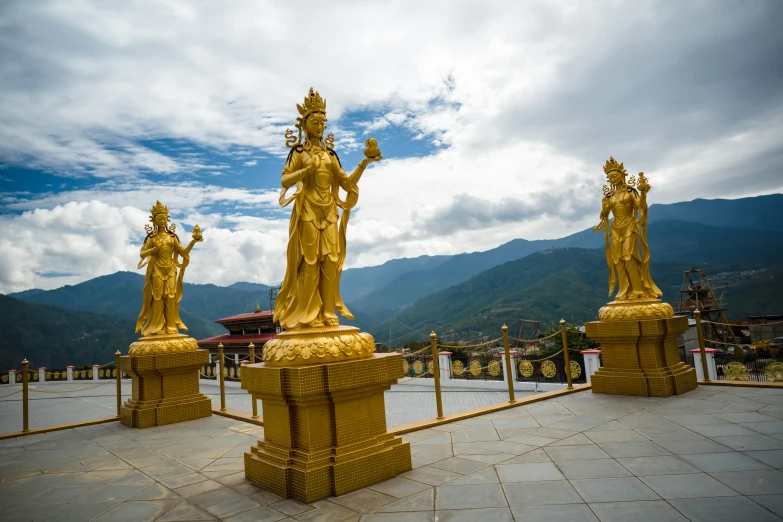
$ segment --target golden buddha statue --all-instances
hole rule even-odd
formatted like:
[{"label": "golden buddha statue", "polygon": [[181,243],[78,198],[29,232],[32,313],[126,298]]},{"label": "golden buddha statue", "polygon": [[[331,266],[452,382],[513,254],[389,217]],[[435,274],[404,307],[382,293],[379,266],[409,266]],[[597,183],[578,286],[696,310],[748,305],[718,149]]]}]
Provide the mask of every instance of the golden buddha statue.
[{"label": "golden buddha statue", "polygon": [[[334,139],[331,133],[324,139],[326,124],[326,101],[311,88],[302,105],[296,105],[300,116],[297,120],[298,138],[289,129],[286,145],[292,147],[281,175],[282,187],[280,204],[284,207],[294,203],[290,220],[287,253],[287,268],[283,283],[275,303],[274,318],[284,329],[336,327],[340,324],[335,309],[343,316],[351,320],[353,316],[340,297],[339,284],[346,253],[346,232],[351,210],[358,201],[359,190],[357,185],[365,169],[369,164],[382,159],[375,140],[368,140],[367,155],[350,175],[346,174],[333,147]],[[346,192],[346,200],[341,200],[339,192],[341,188]],[[294,194],[287,198],[288,189],[296,187]],[[338,208],[342,210],[338,223]],[[302,132],[306,137],[302,143]]]},{"label": "golden buddha statue", "polygon": [[[673,317],[673,311],[671,306],[656,299],[663,294],[652,280],[649,268],[650,253],[647,240],[647,223],[648,215],[647,194],[651,188],[643,172],[638,173],[638,181],[633,177],[627,180],[627,173],[623,165],[611,157],[603,168],[610,186],[604,186],[604,195],[600,217],[600,223],[594,228],[594,232],[604,231],[607,264],[609,271],[609,296],[611,297],[617,286],[618,292],[614,301],[599,311],[599,316],[602,320],[625,319],[643,316],[652,317]],[[610,212],[613,217],[610,223],[609,216]]]},{"label": "golden buddha statue", "polygon": [[[184,272],[189,262],[189,255],[195,243],[203,240],[198,225],[194,228],[192,239],[186,248],[182,246],[175,232],[175,225],[169,225],[169,209],[158,200],[151,210],[150,220],[153,225],[146,225],[147,235],[140,251],[141,260],[136,268],[147,266],[143,295],[143,305],[136,324],[136,332],[140,331],[144,337],[159,336],[177,336],[179,329],[188,330],[179,315],[179,308],[182,297]],[[183,262],[177,262],[180,255]]]}]

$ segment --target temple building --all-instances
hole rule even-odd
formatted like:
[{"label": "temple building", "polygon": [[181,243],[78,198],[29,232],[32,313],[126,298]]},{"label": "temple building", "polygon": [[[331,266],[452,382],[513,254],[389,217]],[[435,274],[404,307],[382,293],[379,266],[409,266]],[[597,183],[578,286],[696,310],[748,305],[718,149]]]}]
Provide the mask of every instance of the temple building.
[{"label": "temple building", "polygon": [[273,322],[273,312],[269,310],[263,311],[258,306],[255,312],[240,314],[216,320],[215,322],[220,324],[227,329],[228,333],[204,339],[198,341],[199,349],[209,349],[211,354],[217,354],[219,344],[223,344],[225,356],[234,356],[239,359],[247,359],[248,347],[251,342],[255,345],[255,353],[258,360],[267,341],[277,338],[277,334],[280,330],[279,326]]}]

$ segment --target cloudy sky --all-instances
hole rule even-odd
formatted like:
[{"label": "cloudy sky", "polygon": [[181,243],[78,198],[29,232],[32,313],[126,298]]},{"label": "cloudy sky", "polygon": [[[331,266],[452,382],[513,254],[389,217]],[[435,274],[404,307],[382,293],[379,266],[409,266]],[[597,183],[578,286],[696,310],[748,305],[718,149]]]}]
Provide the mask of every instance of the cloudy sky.
[{"label": "cloudy sky", "polygon": [[603,179],[602,164],[612,154],[634,173],[644,170],[653,185],[650,201],[665,203],[702,198],[738,198],[783,190],[783,2],[753,1],[458,2],[454,1],[335,2],[0,0],[0,292],[59,287],[120,270],[134,270],[150,209],[157,198],[168,205],[183,237],[198,223],[205,233],[189,268],[190,281],[226,285],[238,281],[277,283],[282,280],[289,211],[277,205],[285,135],[297,116],[295,107],[312,85],[327,99],[329,124],[345,168],[350,172],[361,158],[365,139],[378,138],[385,160],[369,168],[361,181],[361,196],[349,228],[348,266],[376,265],[392,258],[488,249],[515,238],[557,238],[595,223]]}]

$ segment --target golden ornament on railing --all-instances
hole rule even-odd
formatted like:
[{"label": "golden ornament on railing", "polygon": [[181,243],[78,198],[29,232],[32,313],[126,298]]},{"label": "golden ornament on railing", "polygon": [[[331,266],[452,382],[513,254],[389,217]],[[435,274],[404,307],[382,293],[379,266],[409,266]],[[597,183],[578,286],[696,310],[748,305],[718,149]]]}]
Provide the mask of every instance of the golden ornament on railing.
[{"label": "golden ornament on railing", "polygon": [[32,380],[37,380],[38,378],[38,372],[34,372],[31,374]]},{"label": "golden ornament on railing", "polygon": [[495,360],[493,360],[488,364],[487,369],[487,371],[491,376],[495,377],[501,374],[501,366],[499,362]]},{"label": "golden ornament on railing", "polygon": [[748,368],[743,364],[738,362],[731,362],[724,365],[723,368],[724,374],[727,380],[740,381],[749,381],[750,372]]},{"label": "golden ornament on railing", "polygon": [[117,369],[113,369],[111,372],[113,378],[116,378],[117,376]]},{"label": "golden ornament on railing", "polygon": [[407,375],[410,371],[410,366],[407,360],[403,359],[403,365],[404,375]]},{"label": "golden ornament on railing", "polygon": [[51,380],[52,376],[52,373],[50,372],[46,372],[45,375],[46,380]]},{"label": "golden ornament on railing", "polygon": [[2,381],[3,383],[7,383],[9,379],[8,375],[3,375],[2,377]]},{"label": "golden ornament on railing", "polygon": [[87,374],[88,378],[92,378],[93,376],[93,372],[92,370],[88,370]]},{"label": "golden ornament on railing", "polygon": [[766,366],[764,373],[768,381],[773,382],[783,382],[783,363],[777,362],[773,362]]},{"label": "golden ornament on railing", "polygon": [[519,364],[519,369],[520,375],[524,377],[524,378],[528,378],[532,376],[534,372],[534,367],[530,362],[526,360],[522,360]]},{"label": "golden ornament on railing", "polygon": [[423,372],[423,364],[421,360],[417,360],[412,364],[413,371],[415,374],[419,374]]},{"label": "golden ornament on railing", "polygon": [[103,369],[99,370],[99,378],[103,378],[104,377],[104,373],[105,373]]},{"label": "golden ornament on railing", "polygon": [[482,367],[480,361],[474,359],[470,361],[469,366],[469,370],[471,374],[477,377],[482,373]]},{"label": "golden ornament on railing", "polygon": [[432,360],[427,363],[427,369],[428,373],[433,374],[434,372],[434,363]]},{"label": "golden ornament on railing", "polygon": [[578,379],[582,372],[582,369],[578,362],[574,361],[570,361],[569,367],[570,367],[571,378],[574,379]]},{"label": "golden ornament on railing", "polygon": [[229,374],[231,378],[235,378],[235,367],[234,369],[233,367],[229,369]]},{"label": "golden ornament on railing", "polygon": [[541,371],[544,376],[548,379],[550,379],[556,375],[557,371],[555,363],[550,360],[548,360],[541,363]]},{"label": "golden ornament on railing", "polygon": [[460,376],[464,373],[465,369],[464,364],[460,361],[454,361],[452,364],[452,371],[454,375]]}]

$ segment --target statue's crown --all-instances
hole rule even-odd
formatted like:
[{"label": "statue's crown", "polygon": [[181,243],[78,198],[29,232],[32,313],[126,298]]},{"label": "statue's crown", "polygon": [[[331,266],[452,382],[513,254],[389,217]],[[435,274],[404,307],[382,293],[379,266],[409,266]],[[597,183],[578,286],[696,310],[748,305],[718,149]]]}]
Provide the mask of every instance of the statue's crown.
[{"label": "statue's crown", "polygon": [[153,217],[157,215],[158,214],[163,213],[168,215],[168,210],[167,206],[164,205],[158,200],[151,210],[151,213]]},{"label": "statue's crown", "polygon": [[610,159],[606,162],[604,167],[603,167],[605,174],[608,174],[609,172],[616,171],[621,173],[625,175],[626,173],[623,163],[618,163],[614,158],[610,156]]},{"label": "statue's crown", "polygon": [[304,118],[315,112],[319,112],[326,113],[326,100],[323,99],[318,92],[311,87],[307,96],[305,97],[302,105],[297,104],[297,108],[301,116]]}]

